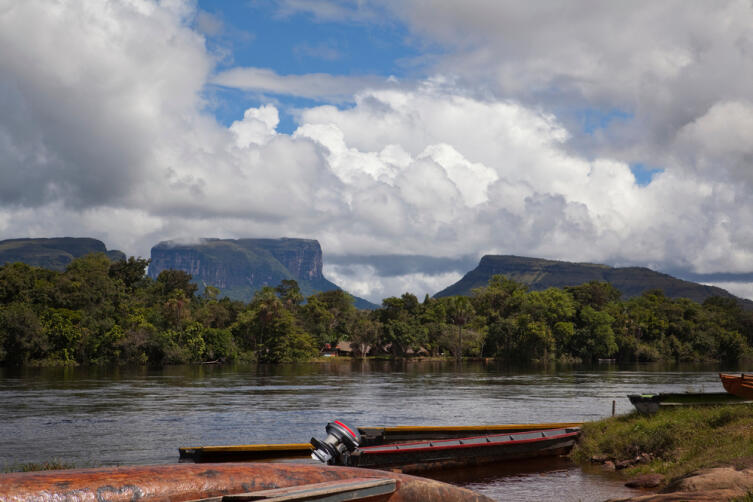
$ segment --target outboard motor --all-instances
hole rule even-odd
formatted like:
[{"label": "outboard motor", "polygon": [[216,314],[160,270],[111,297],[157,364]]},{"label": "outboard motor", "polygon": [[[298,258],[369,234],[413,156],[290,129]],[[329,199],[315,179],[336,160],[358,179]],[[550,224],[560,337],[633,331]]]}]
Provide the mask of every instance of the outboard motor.
[{"label": "outboard motor", "polygon": [[360,434],[356,428],[348,425],[339,419],[327,424],[326,427],[327,437],[322,441],[312,437],[310,443],[315,447],[311,457],[316,460],[329,464],[335,464],[341,455],[346,452],[353,452],[358,446],[361,440]]}]

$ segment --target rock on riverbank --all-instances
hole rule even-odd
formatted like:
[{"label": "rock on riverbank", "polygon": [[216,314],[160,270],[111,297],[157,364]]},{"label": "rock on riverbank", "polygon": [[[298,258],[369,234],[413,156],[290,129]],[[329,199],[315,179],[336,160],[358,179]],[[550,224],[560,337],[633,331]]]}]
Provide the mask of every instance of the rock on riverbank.
[{"label": "rock on riverbank", "polygon": [[663,502],[676,501],[711,502],[728,501],[744,497],[753,491],[753,468],[737,469],[728,466],[700,470],[673,482],[660,493],[649,494],[620,500],[614,502]]}]

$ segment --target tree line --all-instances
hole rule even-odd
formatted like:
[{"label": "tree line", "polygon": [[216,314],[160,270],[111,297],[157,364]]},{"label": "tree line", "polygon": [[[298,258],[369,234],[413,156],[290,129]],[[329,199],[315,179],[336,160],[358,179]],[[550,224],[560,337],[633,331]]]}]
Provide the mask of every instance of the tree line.
[{"label": "tree line", "polygon": [[373,311],[357,310],[350,295],[340,290],[321,292],[304,298],[295,280],[283,280],[277,287],[262,287],[248,303],[221,297],[218,289],[207,285],[201,292],[188,273],[166,269],[154,280],[144,274],[149,261],[138,257],[112,263],[104,254],[91,254],[72,261],[63,273],[16,263],[0,266],[0,365],[96,365],[129,364],[157,365],[240,360],[275,363],[309,360],[319,355],[322,348],[346,341],[354,356],[379,355],[398,357],[418,355],[453,357],[490,357],[512,362],[547,361],[592,361],[603,357],[625,361],[705,361],[712,360],[733,361],[749,354],[753,343],[753,313],[743,310],[733,298],[712,297],[701,304],[685,299],[669,299],[656,289],[625,301],[608,282],[591,282],[578,286],[529,292],[526,286],[500,275],[492,277],[487,286],[474,290],[470,296],[419,299],[410,293],[384,299],[380,308]]}]

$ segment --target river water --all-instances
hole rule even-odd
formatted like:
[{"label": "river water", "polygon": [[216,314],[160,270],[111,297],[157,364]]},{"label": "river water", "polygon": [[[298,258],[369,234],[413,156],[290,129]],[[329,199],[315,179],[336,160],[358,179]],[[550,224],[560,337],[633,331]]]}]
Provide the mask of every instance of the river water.
[{"label": "river water", "polygon": [[[673,367],[637,366],[622,368],[608,364],[591,367],[560,367],[514,370],[492,363],[472,362],[458,366],[454,362],[420,361],[334,361],[322,363],[270,366],[182,366],[153,370],[72,368],[0,370],[0,470],[24,463],[57,460],[80,467],[178,462],[178,446],[304,442],[313,436],[324,438],[324,425],[334,419],[344,419],[357,426],[400,425],[455,425],[587,421],[610,416],[614,399],[617,414],[632,411],[625,394],[640,392],[722,391],[716,367]],[[596,501],[635,493],[599,472],[585,472],[565,461],[508,465],[443,475],[440,479],[466,486],[500,500],[551,500]]]}]

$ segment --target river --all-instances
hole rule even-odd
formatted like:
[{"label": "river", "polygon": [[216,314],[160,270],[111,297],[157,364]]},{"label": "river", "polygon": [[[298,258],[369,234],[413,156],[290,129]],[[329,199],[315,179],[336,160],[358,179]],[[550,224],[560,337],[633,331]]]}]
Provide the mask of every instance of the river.
[{"label": "river", "polygon": [[[691,366],[677,367],[600,365],[592,367],[555,367],[514,370],[492,363],[468,362],[460,366],[448,361],[334,361],[329,362],[279,366],[221,365],[167,367],[159,370],[103,368],[0,369],[0,470],[24,463],[57,460],[79,467],[177,462],[179,446],[291,442],[305,442],[313,436],[324,438],[324,425],[336,418],[344,419],[357,426],[398,425],[448,425],[588,421],[610,416],[614,399],[617,414],[632,411],[625,394],[640,392],[722,391],[715,367]],[[443,476],[444,480],[472,488],[498,500],[568,500],[595,501],[634,493],[599,472],[585,472],[566,461],[545,463],[523,463]]]}]

